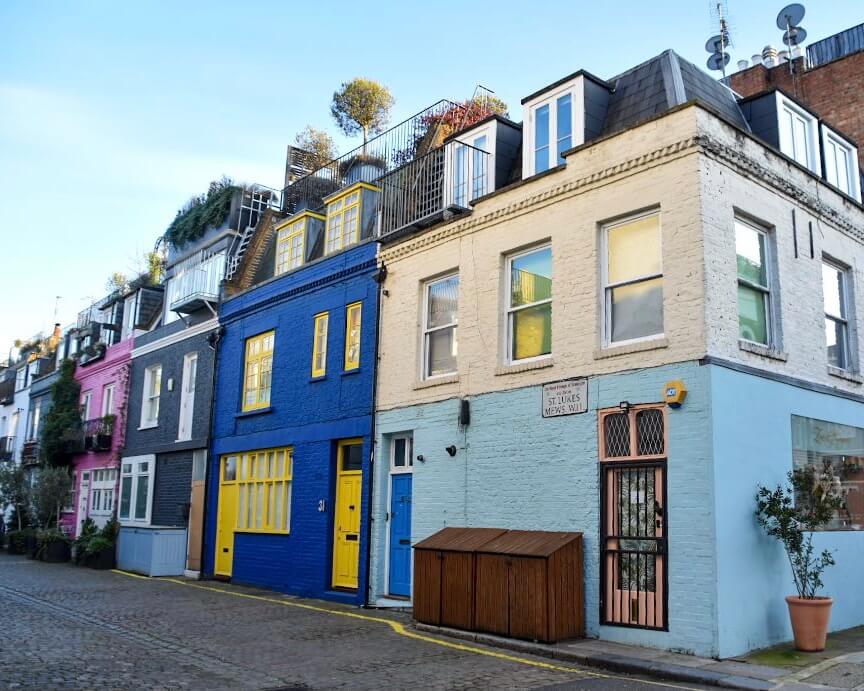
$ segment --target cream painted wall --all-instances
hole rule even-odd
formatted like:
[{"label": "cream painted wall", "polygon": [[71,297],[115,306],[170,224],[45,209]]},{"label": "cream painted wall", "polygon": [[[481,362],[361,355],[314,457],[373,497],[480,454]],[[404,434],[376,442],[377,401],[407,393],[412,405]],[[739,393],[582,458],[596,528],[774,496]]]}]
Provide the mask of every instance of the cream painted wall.
[{"label": "cream painted wall", "polygon": [[[823,252],[850,267],[853,298],[857,296],[857,310],[852,309],[852,331],[861,334],[864,324],[864,211],[781,156],[774,153],[700,109],[698,116],[700,130],[705,138],[705,154],[701,158],[706,293],[707,351],[709,355],[863,394],[859,377],[844,378],[828,372],[825,338],[821,266]],[[745,214],[769,228],[773,241],[779,297],[781,339],[775,353],[758,354],[740,349],[738,334],[737,303],[737,272],[733,223],[736,213]],[[862,356],[861,339],[851,339],[860,366]],[[812,223],[813,259],[810,250],[810,228]],[[797,259],[794,237],[797,231]],[[792,209],[796,217],[793,231]]]},{"label": "cream painted wall", "polygon": [[[379,408],[384,409],[588,375],[695,359],[704,355],[702,249],[700,237],[700,174],[696,142],[697,108],[688,108],[582,149],[569,156],[566,167],[481,201],[470,216],[382,250],[382,259],[388,270],[386,286],[389,295],[383,299],[379,378]],[[640,348],[600,349],[598,255],[599,227],[603,222],[648,208],[660,209],[663,250],[665,337]],[[546,362],[512,366],[505,365],[504,258],[507,253],[551,240],[553,259],[552,358]],[[420,381],[422,287],[425,280],[456,270],[460,271],[458,375],[430,385]]]}]

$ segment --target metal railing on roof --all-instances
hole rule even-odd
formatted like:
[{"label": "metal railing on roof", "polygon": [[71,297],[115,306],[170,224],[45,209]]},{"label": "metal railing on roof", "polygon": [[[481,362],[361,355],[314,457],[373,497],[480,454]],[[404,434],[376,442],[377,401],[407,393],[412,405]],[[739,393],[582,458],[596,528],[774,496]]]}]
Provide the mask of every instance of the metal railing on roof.
[{"label": "metal railing on roof", "polygon": [[307,209],[321,209],[325,197],[349,185],[360,181],[373,183],[386,174],[423,155],[440,144],[440,125],[449,115],[466,110],[463,106],[448,100],[441,100],[369,140],[364,144],[331,161],[283,189],[282,211],[291,214]]}]

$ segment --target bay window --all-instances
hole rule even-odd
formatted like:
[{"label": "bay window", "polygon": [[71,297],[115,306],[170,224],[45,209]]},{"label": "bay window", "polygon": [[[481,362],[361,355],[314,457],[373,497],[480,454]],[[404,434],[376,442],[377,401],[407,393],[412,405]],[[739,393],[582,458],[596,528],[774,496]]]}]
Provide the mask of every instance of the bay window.
[{"label": "bay window", "polygon": [[664,331],[663,285],[660,214],[654,213],[633,217],[604,226],[602,232],[605,261],[603,268],[604,298],[603,340],[605,345],[613,345],[631,341],[660,337]]},{"label": "bay window", "polygon": [[453,373],[457,371],[457,337],[459,278],[458,274],[448,276],[428,282],[424,287],[423,337],[423,368],[422,377],[426,379]]},{"label": "bay window", "polygon": [[508,280],[507,303],[508,356],[510,361],[514,361],[545,356],[551,354],[552,322],[552,253],[550,245],[521,253],[507,257],[507,276]]}]

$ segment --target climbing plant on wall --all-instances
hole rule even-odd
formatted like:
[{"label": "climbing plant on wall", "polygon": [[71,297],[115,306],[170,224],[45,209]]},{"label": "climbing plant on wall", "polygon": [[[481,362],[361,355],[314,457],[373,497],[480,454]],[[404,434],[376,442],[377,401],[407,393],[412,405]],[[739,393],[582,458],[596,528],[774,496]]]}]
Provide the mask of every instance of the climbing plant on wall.
[{"label": "climbing plant on wall", "polygon": [[75,362],[70,359],[64,359],[60,365],[58,378],[51,387],[52,399],[52,407],[45,416],[41,434],[41,460],[51,466],[68,465],[70,454],[75,451],[74,444],[81,438],[80,385],[74,378]]}]

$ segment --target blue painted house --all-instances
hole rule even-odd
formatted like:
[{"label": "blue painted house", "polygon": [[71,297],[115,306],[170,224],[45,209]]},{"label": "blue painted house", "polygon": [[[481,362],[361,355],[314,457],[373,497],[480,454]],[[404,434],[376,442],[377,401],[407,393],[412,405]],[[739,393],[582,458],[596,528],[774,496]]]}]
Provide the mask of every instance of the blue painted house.
[{"label": "blue painted house", "polygon": [[208,477],[204,570],[206,574],[292,593],[361,604],[366,598],[371,443],[378,298],[376,243],[369,238],[371,227],[358,215],[352,231],[339,246],[331,240],[325,253],[325,216],[307,211],[274,221],[256,235],[227,290],[237,292],[222,303],[219,319],[222,327],[217,359],[211,459]]}]

